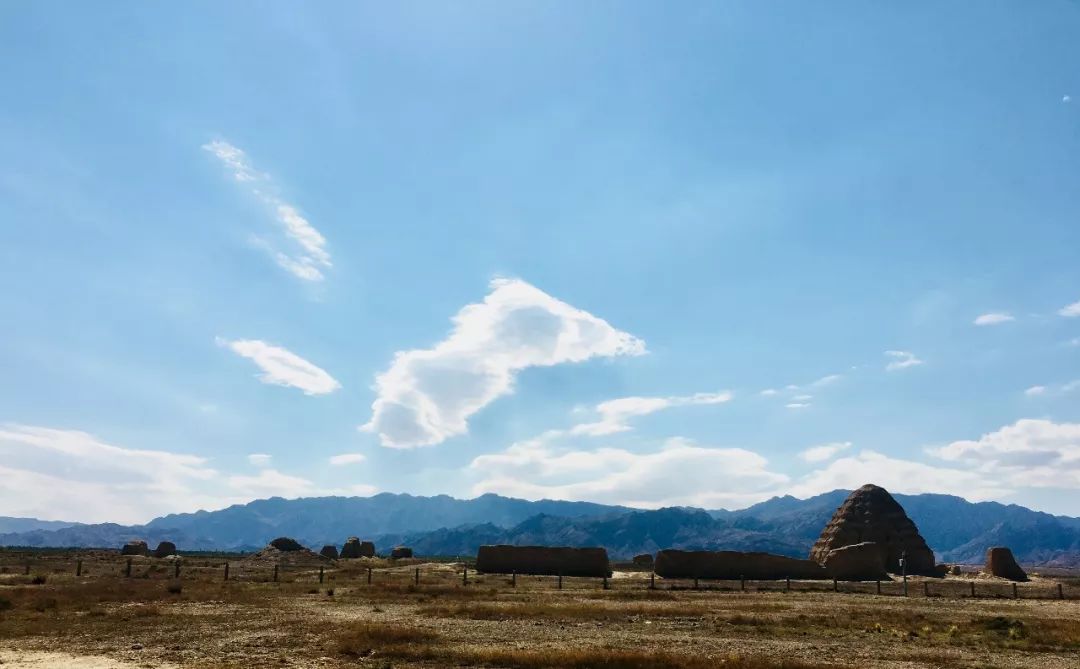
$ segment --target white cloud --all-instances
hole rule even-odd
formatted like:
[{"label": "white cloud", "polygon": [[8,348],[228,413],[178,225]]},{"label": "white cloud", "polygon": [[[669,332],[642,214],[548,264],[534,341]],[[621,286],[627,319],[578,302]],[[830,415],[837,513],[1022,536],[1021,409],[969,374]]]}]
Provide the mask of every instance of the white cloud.
[{"label": "white cloud", "polygon": [[798,395],[795,395],[792,399],[797,402],[806,402],[813,399],[813,396],[808,394],[802,394]]},{"label": "white cloud", "polygon": [[1044,386],[1040,385],[1036,385],[1028,388],[1024,391],[1025,395],[1030,396],[1036,396],[1045,394],[1048,389]]},{"label": "white cloud", "polygon": [[943,447],[928,450],[931,454],[944,460],[964,464],[969,470],[1000,481],[1007,481],[1011,487],[1056,487],[1073,488],[1080,487],[1080,423],[1057,423],[1043,419],[1022,419],[985,435],[976,440],[965,440],[953,442]]},{"label": "white cloud", "polygon": [[764,396],[774,396],[780,393],[779,391],[772,388],[771,388],[760,391],[759,395]]},{"label": "white cloud", "polygon": [[360,463],[366,461],[366,455],[359,453],[344,453],[333,456],[329,458],[329,464],[336,466],[340,466]]},{"label": "white cloud", "polygon": [[784,405],[789,409],[802,409],[809,408],[812,404],[808,402],[790,402]]},{"label": "white cloud", "polygon": [[556,299],[521,280],[498,279],[491,282],[491,290],[482,303],[466,305],[453,319],[454,326],[449,336],[431,348],[397,352],[389,369],[376,377],[377,398],[372,405],[372,418],[362,429],[378,434],[383,447],[408,448],[438,444],[453,436],[467,433],[469,417],[500,397],[512,392],[516,374],[525,368],[586,361],[591,358],[644,354],[645,343],[629,334],[616,329],[600,318]]},{"label": "white cloud", "polygon": [[833,384],[844,377],[840,374],[831,374],[822,377],[809,384],[810,387],[821,387]]},{"label": "white cloud", "polygon": [[242,475],[228,476],[227,483],[238,494],[259,498],[263,497],[278,496],[288,498],[293,498],[315,494],[315,487],[311,481],[300,477],[285,474],[275,469],[267,468],[260,470],[256,476]]},{"label": "white cloud", "polygon": [[826,461],[831,459],[839,453],[848,449],[852,446],[852,442],[836,442],[815,446],[807,449],[799,453],[799,457],[805,461],[814,463]]},{"label": "white cloud", "polygon": [[0,508],[10,515],[93,522],[144,522],[152,516],[211,502],[211,498],[198,492],[198,486],[215,478],[217,474],[202,457],[163,451],[125,448],[108,444],[85,432],[17,424],[4,424],[0,429]]},{"label": "white cloud", "polygon": [[974,319],[973,324],[977,326],[984,326],[995,325],[1015,321],[1015,318],[1010,314],[1002,312],[984,313]]},{"label": "white cloud", "polygon": [[295,354],[283,348],[271,345],[261,340],[239,340],[229,341],[218,338],[218,343],[227,347],[239,355],[253,361],[264,373],[258,377],[263,383],[298,388],[308,395],[318,395],[330,393],[340,388],[340,384],[324,370]]},{"label": "white cloud", "polygon": [[257,453],[255,454],[249,454],[247,457],[249,463],[257,467],[263,468],[269,466],[273,457],[268,454]]},{"label": "white cloud", "polygon": [[866,483],[874,483],[896,493],[910,494],[931,493],[946,493],[959,495],[972,500],[988,500],[1012,491],[1008,488],[997,485],[979,473],[967,470],[933,466],[917,462],[893,458],[867,449],[855,455],[834,460],[827,467],[811,472],[786,489],[789,494],[803,498],[838,489],[854,489]]},{"label": "white cloud", "polygon": [[1064,95],[1062,99],[1063,104],[1064,103],[1070,103],[1072,99],[1070,95]]},{"label": "white cloud", "polygon": [[1064,307],[1058,311],[1058,315],[1065,317],[1080,317],[1080,300]]},{"label": "white cloud", "polygon": [[1080,388],[1080,379],[1053,386],[1036,385],[1025,390],[1026,396],[1039,396],[1046,395],[1059,396],[1068,394]]},{"label": "white cloud", "polygon": [[884,351],[885,356],[892,360],[886,366],[886,371],[895,371],[923,364],[923,361],[918,358],[912,353],[907,351],[893,350]]},{"label": "white cloud", "polygon": [[674,407],[692,405],[705,405],[725,403],[732,399],[732,393],[726,391],[715,393],[700,393],[688,396],[650,397],[628,397],[606,401],[597,405],[595,409],[600,416],[598,421],[576,425],[570,429],[570,434],[582,434],[592,436],[602,436],[630,430],[628,420],[633,417],[646,415]]},{"label": "white cloud", "polygon": [[[768,471],[766,458],[745,449],[704,447],[679,438],[669,440],[657,451],[640,453],[614,448],[603,448],[592,451],[552,449],[540,439],[513,445],[503,452],[474,458],[470,471],[482,479],[472,487],[475,495],[491,492],[530,499],[586,500],[648,508],[678,505],[689,505],[709,508],[742,506],[764,499],[776,488],[789,480],[785,475]],[[718,479],[718,472],[722,472],[722,485]]]},{"label": "white cloud", "polygon": [[223,140],[215,140],[201,147],[215,156],[230,170],[237,181],[249,185],[251,192],[269,207],[283,234],[296,249],[288,254],[259,238],[259,245],[266,247],[278,265],[298,278],[309,281],[318,281],[324,278],[323,270],[332,266],[331,256],[326,248],[326,239],[295,206],[266,191],[270,181],[269,176],[255,170],[245,152],[239,148]]}]

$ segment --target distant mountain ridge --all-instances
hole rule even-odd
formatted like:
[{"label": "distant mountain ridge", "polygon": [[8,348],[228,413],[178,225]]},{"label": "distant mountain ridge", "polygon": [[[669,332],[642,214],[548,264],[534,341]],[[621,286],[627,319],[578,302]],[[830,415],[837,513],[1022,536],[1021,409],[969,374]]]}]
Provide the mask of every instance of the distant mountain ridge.
[{"label": "distant mountain ridge", "polygon": [[[255,550],[277,536],[290,536],[315,549],[326,543],[340,544],[350,535],[373,539],[381,552],[397,544],[411,545],[420,555],[471,555],[484,543],[605,546],[616,559],[667,548],[749,550],[803,557],[850,491],[837,490],[802,500],[790,496],[776,497],[737,511],[678,508],[643,510],[584,502],[545,500],[535,502],[490,494],[466,501],[443,495],[431,497],[384,493],[370,497],[277,498],[263,499],[221,510],[163,516],[141,526],[102,525],[36,526],[28,519],[30,530],[0,533],[0,545],[56,547],[116,547],[131,539],[172,540],[183,550]],[[942,562],[981,563],[989,545],[1009,545],[1022,563],[1080,567],[1080,518],[1055,516],[1018,506],[989,502],[971,503],[959,497],[935,494],[895,496]]]}]

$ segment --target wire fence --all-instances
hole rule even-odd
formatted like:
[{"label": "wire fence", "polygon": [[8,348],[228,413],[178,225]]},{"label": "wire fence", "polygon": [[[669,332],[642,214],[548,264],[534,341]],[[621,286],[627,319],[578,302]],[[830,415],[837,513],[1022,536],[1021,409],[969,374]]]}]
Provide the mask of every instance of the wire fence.
[{"label": "wire fence", "polygon": [[469,563],[430,562],[420,559],[397,561],[342,560],[300,564],[272,563],[248,559],[241,555],[196,556],[182,555],[160,558],[125,556],[95,551],[85,554],[7,551],[0,555],[0,585],[41,584],[54,577],[82,579],[111,578],[217,581],[228,583],[305,583],[325,585],[417,588],[457,586],[466,587],[628,591],[633,590],[688,591],[717,593],[766,592],[829,592],[838,594],[961,599],[1080,599],[1080,588],[1076,579],[1040,579],[1022,584],[986,578],[900,579],[875,581],[765,580],[717,580],[674,578],[664,579],[648,571],[617,572],[614,577],[570,577],[519,573],[497,574],[476,572]]}]

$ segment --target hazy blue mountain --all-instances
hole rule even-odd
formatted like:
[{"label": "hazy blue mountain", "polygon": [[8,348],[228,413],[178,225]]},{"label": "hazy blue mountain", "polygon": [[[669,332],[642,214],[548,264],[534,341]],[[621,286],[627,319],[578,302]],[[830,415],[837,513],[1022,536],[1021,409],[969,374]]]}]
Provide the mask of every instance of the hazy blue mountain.
[{"label": "hazy blue mountain", "polygon": [[32,518],[8,517],[0,516],[0,534],[11,533],[28,532],[38,530],[53,530],[78,525],[78,523],[67,522],[63,521],[54,521],[40,520]]},{"label": "hazy blue mountain", "polygon": [[[398,544],[408,544],[422,555],[470,555],[484,543],[603,545],[617,558],[668,547],[765,551],[802,558],[849,492],[839,489],[803,500],[780,496],[737,511],[674,508],[646,511],[589,503],[545,500],[534,502],[489,494],[467,501],[444,496],[426,497],[383,493],[369,498],[324,497],[289,500],[274,497],[217,511],[163,516],[143,526],[81,525],[0,533],[0,545],[117,547],[130,539],[173,540],[183,550],[255,550],[276,536],[290,536],[316,549],[327,543],[341,544],[348,535],[372,539],[383,552]],[[1031,564],[1080,565],[1080,519],[1054,516],[1021,507],[990,502],[972,503],[953,495],[895,495],[942,562],[981,563],[989,546],[1009,545],[1020,561]]]}]

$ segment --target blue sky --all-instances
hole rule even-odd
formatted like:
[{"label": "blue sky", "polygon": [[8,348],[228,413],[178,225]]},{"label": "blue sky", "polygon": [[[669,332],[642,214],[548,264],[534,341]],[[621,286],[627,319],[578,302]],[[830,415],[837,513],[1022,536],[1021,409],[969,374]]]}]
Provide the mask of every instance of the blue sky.
[{"label": "blue sky", "polygon": [[776,494],[807,495],[873,481],[898,492],[945,492],[1077,515],[1080,503],[1080,4],[1053,2],[837,3],[827,12],[800,2],[572,3],[138,3],[8,3],[0,8],[0,314],[0,477],[0,515],[138,522],[165,512],[213,508],[269,495],[366,494],[381,491],[471,496],[485,492],[655,506],[741,507]]}]

